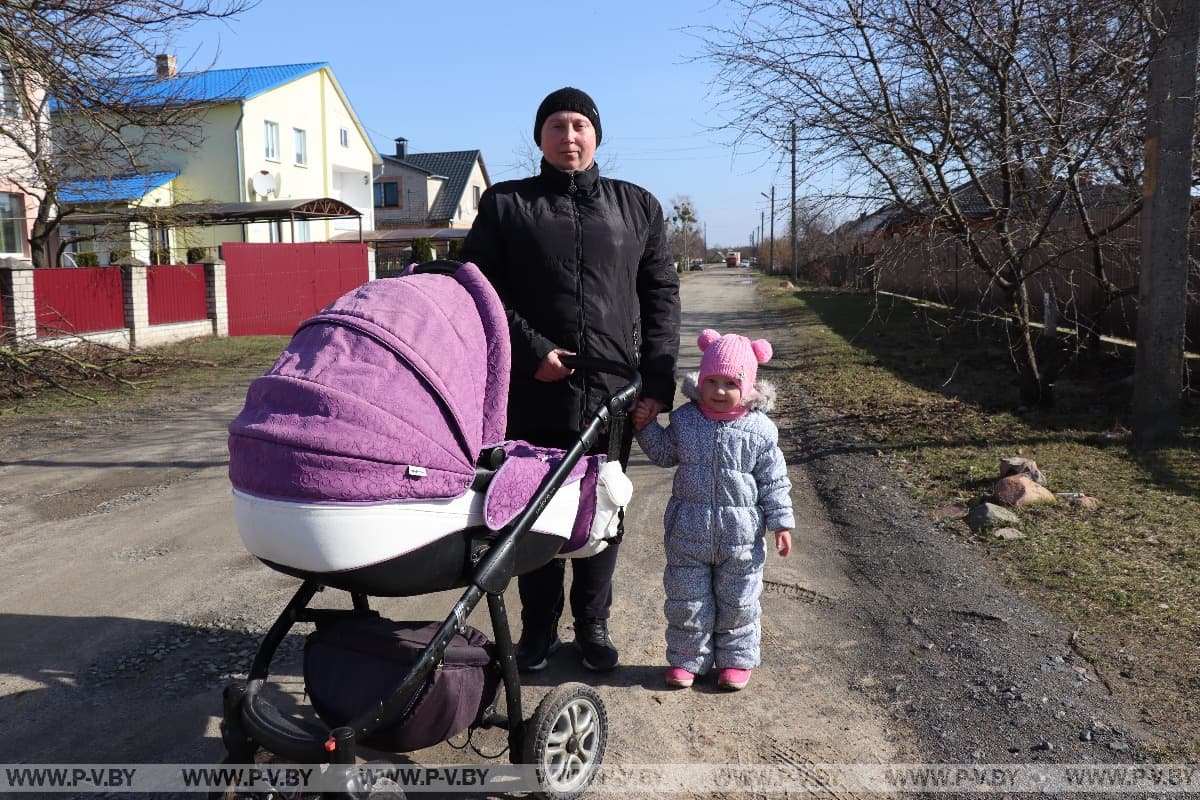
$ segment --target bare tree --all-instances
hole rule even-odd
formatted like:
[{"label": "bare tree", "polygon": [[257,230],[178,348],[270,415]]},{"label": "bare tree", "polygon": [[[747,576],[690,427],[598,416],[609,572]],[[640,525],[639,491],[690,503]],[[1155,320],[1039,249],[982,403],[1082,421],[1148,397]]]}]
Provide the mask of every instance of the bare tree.
[{"label": "bare tree", "polygon": [[1180,395],[1183,384],[1187,275],[1192,173],[1196,106],[1197,51],[1200,34],[1200,4],[1183,0],[1157,0],[1156,21],[1164,28],[1163,46],[1156,51],[1151,67],[1145,152],[1147,206],[1143,227],[1134,405],[1134,436],[1138,446],[1149,447],[1178,437],[1180,425]]},{"label": "bare tree", "polygon": [[0,114],[0,170],[39,206],[29,234],[34,266],[47,265],[50,239],[63,218],[58,209],[58,196],[64,184],[72,178],[106,178],[145,172],[164,148],[194,145],[200,135],[193,116],[196,104],[167,81],[157,81],[151,70],[156,55],[166,52],[173,34],[197,22],[232,17],[254,4],[254,0],[0,0],[0,76],[4,83],[5,113]]},{"label": "bare tree", "polygon": [[704,248],[703,239],[698,224],[694,202],[687,195],[678,195],[671,200],[671,212],[668,218],[670,224],[669,233],[672,254],[677,261],[681,270],[688,269],[691,255],[699,257]]},{"label": "bare tree", "polygon": [[512,150],[513,162],[504,166],[510,171],[516,173],[517,177],[521,178],[539,175],[543,154],[527,133],[523,132],[518,139],[518,145]]},{"label": "bare tree", "polygon": [[[735,0],[743,12],[737,26],[707,31],[708,55],[721,66],[717,87],[736,118],[744,121],[743,138],[779,141],[794,122],[798,136],[796,147],[814,167],[839,165],[862,177],[857,194],[894,207],[894,222],[922,235],[930,250],[954,250],[977,273],[979,301],[990,296],[1008,321],[1009,347],[1024,403],[1050,402],[1056,363],[1047,364],[1035,331],[1042,306],[1036,293],[1056,285],[1052,270],[1091,259],[1090,278],[1115,297],[1132,290],[1110,280],[1106,238],[1137,213],[1140,166],[1134,146],[1149,48],[1148,0]],[[1108,185],[1121,214],[1096,217],[1096,184]],[[1069,314],[1076,304],[1071,296],[1054,299],[1054,308]]]}]

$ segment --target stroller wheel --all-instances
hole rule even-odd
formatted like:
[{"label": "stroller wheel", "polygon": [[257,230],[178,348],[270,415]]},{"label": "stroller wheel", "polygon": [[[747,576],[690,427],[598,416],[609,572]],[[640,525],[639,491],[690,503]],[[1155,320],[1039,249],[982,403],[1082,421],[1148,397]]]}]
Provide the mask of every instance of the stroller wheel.
[{"label": "stroller wheel", "polygon": [[539,787],[538,796],[552,800],[566,800],[577,797],[590,785],[603,759],[607,738],[607,716],[603,702],[597,692],[585,684],[574,682],[558,686],[546,695],[526,724],[521,762],[536,766]]}]

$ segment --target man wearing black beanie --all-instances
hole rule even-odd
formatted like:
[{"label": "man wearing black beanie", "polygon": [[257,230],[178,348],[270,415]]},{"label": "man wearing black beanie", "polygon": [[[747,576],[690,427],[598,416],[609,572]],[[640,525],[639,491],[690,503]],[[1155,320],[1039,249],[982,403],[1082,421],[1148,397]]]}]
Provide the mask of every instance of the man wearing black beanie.
[{"label": "man wearing black beanie", "polygon": [[[668,410],[674,398],[680,312],[678,276],[671,262],[661,205],[648,191],[629,182],[602,177],[593,156],[602,138],[600,115],[592,97],[578,88],[564,87],[545,96],[535,115],[534,140],[544,154],[538,176],[496,184],[485,192],[460,256],[482,268],[504,302],[509,322],[512,354],[507,436],[538,445],[566,449],[574,443],[588,418],[623,381],[605,374],[567,369],[559,356],[577,354],[621,362],[637,368],[643,379],[642,397],[657,411]],[[592,557],[571,559],[573,576],[570,598],[576,644],[588,669],[609,670],[618,664],[618,653],[607,627],[618,548],[615,543]],[[564,606],[565,559],[557,559],[517,579],[522,606],[522,633],[516,651],[518,666],[525,671],[543,669],[559,646],[558,625]],[[593,449],[627,464],[632,433],[625,419],[614,421],[608,438]]]},{"label": "man wearing black beanie", "polygon": [[576,112],[587,117],[595,131],[595,143],[598,148],[602,140],[602,130],[598,111],[592,98],[581,90],[571,87],[565,87],[551,93],[541,102],[535,117],[533,141],[540,147],[542,143],[542,128],[548,117],[557,112],[562,111]]}]

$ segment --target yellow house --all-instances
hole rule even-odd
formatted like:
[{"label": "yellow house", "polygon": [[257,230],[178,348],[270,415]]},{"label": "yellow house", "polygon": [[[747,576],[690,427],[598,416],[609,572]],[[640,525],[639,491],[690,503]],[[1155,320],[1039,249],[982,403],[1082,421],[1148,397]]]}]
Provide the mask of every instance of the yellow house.
[{"label": "yellow house", "polygon": [[[334,235],[373,228],[373,177],[383,162],[326,62],[177,73],[173,56],[158,56],[156,76],[129,79],[135,95],[151,103],[167,98],[187,105],[192,132],[186,146],[159,147],[143,159],[152,167],[139,176],[83,177],[61,193],[67,240],[95,231],[99,236],[94,243],[77,245],[77,249],[95,249],[102,264],[130,254],[146,263],[173,263],[217,256],[222,242],[317,242],[333,240]],[[124,214],[138,222],[121,227],[128,234],[124,242],[113,237],[113,222]],[[340,208],[354,217],[332,217]],[[228,218],[233,224],[212,224]],[[205,227],[192,225],[203,218]]]}]

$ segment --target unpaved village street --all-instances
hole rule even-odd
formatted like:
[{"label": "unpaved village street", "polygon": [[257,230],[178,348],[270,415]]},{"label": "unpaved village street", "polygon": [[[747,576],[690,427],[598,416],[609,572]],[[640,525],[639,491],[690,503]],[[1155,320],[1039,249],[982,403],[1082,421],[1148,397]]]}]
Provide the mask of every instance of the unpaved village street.
[{"label": "unpaved village street", "polygon": [[[593,683],[607,704],[611,731],[605,765],[766,765],[1128,763],[1138,759],[1138,742],[1153,737],[1069,648],[1070,632],[999,582],[977,548],[956,538],[913,500],[876,452],[809,408],[787,370],[802,369],[788,343],[805,334],[759,312],[754,278],[745,270],[713,267],[685,275],[681,373],[698,367],[697,333],[707,327],[771,339],[777,355],[760,372],[776,383],[782,402],[774,414],[788,458],[799,525],[788,559],[769,551],[763,605],[763,664],[740,694],[720,692],[710,678],[685,691],[663,686],[662,519],[672,473],[649,464],[636,447],[630,472],[635,488],[617,575],[612,628],[623,666],[609,674],[588,673],[569,647],[524,682],[527,714],[548,688],[571,679]],[[0,759],[0,763],[216,763],[223,755],[217,730],[221,685],[248,670],[254,649],[299,582],[264,566],[245,551],[233,526],[224,428],[242,406],[245,383],[175,397],[139,413],[101,414],[77,425],[0,426]],[[486,756],[444,745],[408,755],[421,764],[508,763],[499,731],[482,731],[475,740]],[[388,616],[442,620],[458,592],[377,603]],[[292,632],[276,669],[280,687],[300,702],[300,633]],[[772,797],[862,796],[810,781],[810,791],[776,789]],[[714,787],[674,796],[749,797],[736,787]],[[487,631],[487,611],[481,606],[469,622]],[[336,592],[325,592],[321,602],[346,605]],[[511,615],[519,609],[514,586],[508,594]],[[563,620],[561,635],[570,641],[570,619]]]}]

